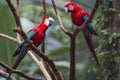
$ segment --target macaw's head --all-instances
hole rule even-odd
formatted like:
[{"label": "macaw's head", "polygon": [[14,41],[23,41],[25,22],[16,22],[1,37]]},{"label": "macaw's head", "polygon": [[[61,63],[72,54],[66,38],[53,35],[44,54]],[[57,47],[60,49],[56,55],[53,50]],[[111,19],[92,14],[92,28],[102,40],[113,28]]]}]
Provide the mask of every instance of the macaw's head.
[{"label": "macaw's head", "polygon": [[46,17],[43,19],[43,23],[48,27],[51,27],[49,26],[53,25],[54,21],[54,19],[50,17]]},{"label": "macaw's head", "polygon": [[75,13],[73,12],[78,12],[78,11],[83,9],[81,8],[76,4],[73,2],[71,2],[67,4],[64,6],[65,11],[68,12]]}]

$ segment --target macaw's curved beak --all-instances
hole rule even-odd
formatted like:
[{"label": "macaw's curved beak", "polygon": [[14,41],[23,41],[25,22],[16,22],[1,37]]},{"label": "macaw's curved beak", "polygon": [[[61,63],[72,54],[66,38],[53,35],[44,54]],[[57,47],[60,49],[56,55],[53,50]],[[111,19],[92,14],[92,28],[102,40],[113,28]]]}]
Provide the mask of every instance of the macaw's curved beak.
[{"label": "macaw's curved beak", "polygon": [[66,7],[64,7],[66,13],[68,13],[68,8]]},{"label": "macaw's curved beak", "polygon": [[50,17],[49,18],[49,26],[53,25],[54,21],[54,19]]},{"label": "macaw's curved beak", "polygon": [[70,12],[71,14],[72,10],[67,7],[66,7],[64,8],[66,13],[69,13]]}]

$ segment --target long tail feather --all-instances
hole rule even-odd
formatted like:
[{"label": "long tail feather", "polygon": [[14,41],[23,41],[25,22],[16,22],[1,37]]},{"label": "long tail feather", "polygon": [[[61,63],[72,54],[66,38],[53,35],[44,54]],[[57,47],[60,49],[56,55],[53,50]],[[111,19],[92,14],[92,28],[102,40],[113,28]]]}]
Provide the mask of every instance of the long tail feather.
[{"label": "long tail feather", "polygon": [[[23,49],[17,49],[14,54],[13,56],[16,56],[18,54],[19,54],[19,55],[12,68],[12,69],[16,69],[26,54],[27,53],[27,49],[24,45],[22,48]],[[8,77],[7,80],[9,80],[12,73],[13,72],[10,72]],[[19,53],[17,53],[18,51]]]},{"label": "long tail feather", "polygon": [[[25,41],[23,40],[14,53],[13,56],[14,58],[16,55],[20,55],[20,53],[23,53],[23,49],[24,51],[23,47],[25,47],[24,44]],[[20,51],[21,51],[22,52],[20,52]]]},{"label": "long tail feather", "polygon": [[14,53],[13,56],[14,57],[19,54],[20,48],[19,46]]},{"label": "long tail feather", "polygon": [[15,62],[12,68],[15,69],[16,69],[26,54],[27,53],[27,49],[22,55],[18,57],[18,58]]},{"label": "long tail feather", "polygon": [[90,32],[91,36],[88,36],[88,35],[84,33],[84,36],[89,48],[93,55],[96,62],[99,67],[100,65],[98,59],[96,55],[96,53],[94,49],[94,47],[92,41],[92,34]]},{"label": "long tail feather", "polygon": [[89,32],[96,36],[98,36],[97,32],[94,30],[91,24],[92,23],[88,23],[88,27],[87,25],[89,31],[91,31]]}]

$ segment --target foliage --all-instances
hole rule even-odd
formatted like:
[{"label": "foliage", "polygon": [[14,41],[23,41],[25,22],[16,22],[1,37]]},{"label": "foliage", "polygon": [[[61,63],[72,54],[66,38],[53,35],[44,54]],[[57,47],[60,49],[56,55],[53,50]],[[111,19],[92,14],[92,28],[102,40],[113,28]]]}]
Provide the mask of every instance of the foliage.
[{"label": "foliage", "polygon": [[[0,33],[2,33],[15,37],[15,35],[13,31],[12,30],[15,26],[14,18],[13,17],[9,9],[9,8],[5,2],[6,1],[1,0],[0,3]],[[12,65],[12,60],[13,60],[11,55],[12,55],[16,46],[14,43],[8,40],[6,40],[2,38],[0,38],[0,52],[1,50],[0,55],[0,60],[1,60],[10,65]]]},{"label": "foliage", "polygon": [[[98,55],[100,60],[101,66],[101,68],[95,67],[93,67],[92,71],[94,74],[95,75],[99,77],[95,77],[95,79],[93,80],[117,80],[116,77],[117,79],[118,70],[116,68],[116,63],[120,61],[118,60],[119,58],[119,52],[117,52],[117,48],[116,48],[118,44],[117,40],[120,38],[120,33],[115,32],[110,30],[111,28],[111,26],[114,27],[114,24],[113,26],[110,24],[113,24],[108,22],[113,22],[114,15],[116,15],[116,10],[113,6],[113,0],[101,0],[100,3],[99,10],[99,14],[97,16],[98,22],[96,22],[96,26],[99,26],[100,36],[99,42],[99,46],[97,50],[97,54],[98,53],[100,54]],[[101,17],[102,16],[104,17]]]}]

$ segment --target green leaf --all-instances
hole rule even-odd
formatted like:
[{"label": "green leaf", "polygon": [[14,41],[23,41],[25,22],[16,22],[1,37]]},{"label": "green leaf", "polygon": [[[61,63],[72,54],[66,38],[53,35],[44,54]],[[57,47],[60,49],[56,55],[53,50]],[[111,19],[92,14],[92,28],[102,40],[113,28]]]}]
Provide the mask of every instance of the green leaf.
[{"label": "green leaf", "polygon": [[111,35],[115,38],[116,38],[120,37],[120,33],[116,33],[116,32]]},{"label": "green leaf", "polygon": [[101,30],[101,33],[105,34],[103,35],[108,35],[110,33],[106,30]]},{"label": "green leaf", "polygon": [[113,36],[110,36],[108,41],[109,43],[110,44],[111,44],[113,40]]},{"label": "green leaf", "polygon": [[[0,0],[0,33],[1,33],[14,37],[15,35],[14,31],[13,33],[13,29],[15,26],[15,21],[13,16],[8,6],[8,4],[7,6],[5,0]],[[1,60],[10,65],[12,65],[12,60],[13,62],[12,58],[13,60],[12,55],[14,52],[16,48],[15,49],[16,45],[16,44],[8,40],[4,39],[0,37],[0,60]]]},{"label": "green leaf", "polygon": [[109,11],[114,12],[118,11],[114,8],[109,8]]},{"label": "green leaf", "polygon": [[120,18],[120,13],[118,15]]}]

